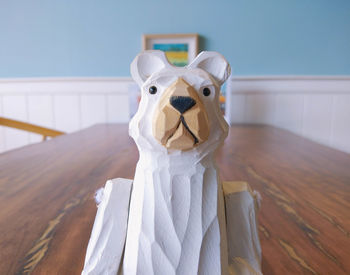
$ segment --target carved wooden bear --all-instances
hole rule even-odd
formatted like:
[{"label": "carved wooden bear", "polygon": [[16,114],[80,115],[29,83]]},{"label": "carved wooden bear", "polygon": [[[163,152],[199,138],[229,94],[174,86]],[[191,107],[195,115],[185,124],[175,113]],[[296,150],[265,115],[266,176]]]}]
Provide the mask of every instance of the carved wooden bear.
[{"label": "carved wooden bear", "polygon": [[215,52],[201,52],[192,63],[185,67],[175,67],[170,65],[164,53],[160,51],[145,51],[138,55],[131,64],[131,74],[142,90],[142,97],[139,108],[129,125],[129,132],[135,141],[139,151],[140,157],[133,180],[117,179],[108,181],[103,191],[87,251],[83,274],[123,274],[127,275],[142,274],[211,274],[261,274],[261,253],[256,221],[257,202],[247,183],[237,182],[220,183],[214,155],[216,150],[227,136],[228,127],[219,107],[219,94],[221,86],[230,74],[230,66],[222,55]]}]

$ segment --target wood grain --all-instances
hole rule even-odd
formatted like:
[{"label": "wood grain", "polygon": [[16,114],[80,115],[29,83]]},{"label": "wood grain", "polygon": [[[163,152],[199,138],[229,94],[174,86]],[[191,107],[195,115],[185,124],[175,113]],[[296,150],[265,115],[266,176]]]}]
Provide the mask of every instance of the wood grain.
[{"label": "wood grain", "polygon": [[[82,268],[87,245],[96,211],[93,195],[96,190],[105,184],[107,179],[118,177],[132,178],[138,157],[137,150],[132,140],[128,137],[126,125],[98,125],[73,134],[61,136],[46,142],[0,154],[0,274],[80,274]],[[252,188],[259,191],[263,199],[259,219],[260,223],[259,228],[263,252],[263,274],[350,274],[350,155],[317,144],[282,130],[266,126],[234,126],[218,154],[218,162],[223,180],[239,180],[249,182]]]}]

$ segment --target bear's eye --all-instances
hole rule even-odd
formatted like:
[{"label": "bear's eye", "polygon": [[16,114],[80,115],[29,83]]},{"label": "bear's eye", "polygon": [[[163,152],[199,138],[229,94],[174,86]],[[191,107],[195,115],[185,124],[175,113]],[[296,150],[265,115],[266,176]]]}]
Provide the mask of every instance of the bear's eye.
[{"label": "bear's eye", "polygon": [[157,92],[157,87],[155,86],[151,86],[149,89],[149,93],[152,94],[156,94]]},{"label": "bear's eye", "polygon": [[203,89],[203,95],[205,96],[209,96],[211,92],[209,88],[208,89],[207,87]]}]

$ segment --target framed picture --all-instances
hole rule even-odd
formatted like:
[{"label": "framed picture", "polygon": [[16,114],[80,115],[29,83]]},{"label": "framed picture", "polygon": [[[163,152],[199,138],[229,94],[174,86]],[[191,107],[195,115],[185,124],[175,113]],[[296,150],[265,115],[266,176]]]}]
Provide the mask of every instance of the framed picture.
[{"label": "framed picture", "polygon": [[170,63],[176,66],[185,66],[191,62],[198,54],[198,34],[143,34],[143,50],[161,50],[165,52],[168,59]]}]

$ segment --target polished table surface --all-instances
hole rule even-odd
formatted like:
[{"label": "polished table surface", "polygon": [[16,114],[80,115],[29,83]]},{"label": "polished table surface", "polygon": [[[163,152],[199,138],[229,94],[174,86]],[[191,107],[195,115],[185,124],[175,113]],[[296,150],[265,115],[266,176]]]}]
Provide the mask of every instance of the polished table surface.
[{"label": "polished table surface", "polygon": [[[96,211],[94,200],[94,192],[105,184],[106,179],[118,177],[132,178],[138,157],[136,146],[127,133],[127,125],[97,125],[79,132],[58,137],[52,140],[0,154],[0,274],[80,274]],[[262,199],[262,206],[259,216],[259,230],[263,253],[263,274],[350,274],[350,155],[317,144],[282,130],[267,126],[232,126],[223,147],[218,152],[218,164],[222,180],[243,180],[249,182],[252,187],[260,192]]]}]

